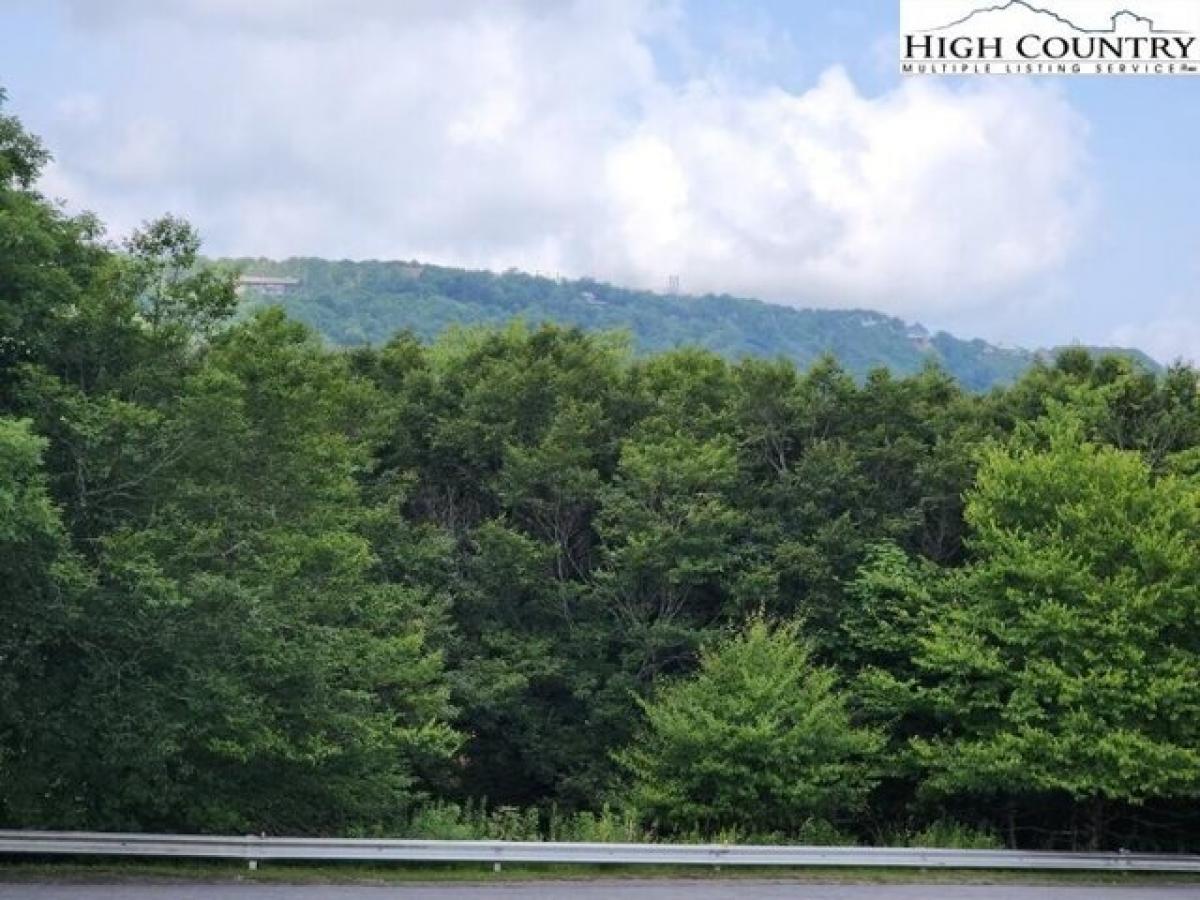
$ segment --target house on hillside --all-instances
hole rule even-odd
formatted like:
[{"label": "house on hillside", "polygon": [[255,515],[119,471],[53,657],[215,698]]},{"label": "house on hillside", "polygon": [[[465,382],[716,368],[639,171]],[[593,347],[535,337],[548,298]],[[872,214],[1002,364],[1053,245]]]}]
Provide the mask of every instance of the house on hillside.
[{"label": "house on hillside", "polygon": [[246,290],[252,290],[260,294],[270,296],[283,296],[300,284],[300,279],[292,277],[262,276],[256,275],[243,275],[238,278],[236,290],[239,295],[243,294]]}]

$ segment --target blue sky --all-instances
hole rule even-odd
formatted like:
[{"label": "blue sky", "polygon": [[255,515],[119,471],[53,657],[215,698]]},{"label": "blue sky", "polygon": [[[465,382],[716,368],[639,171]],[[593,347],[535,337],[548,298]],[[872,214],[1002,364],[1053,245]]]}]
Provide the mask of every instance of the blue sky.
[{"label": "blue sky", "polygon": [[802,1],[616,0],[600,3],[460,0],[451,12],[433,0],[262,0],[253,6],[231,0],[0,0],[0,77],[13,111],[46,139],[56,157],[43,189],[107,220],[115,238],[156,213],[171,211],[195,220],[213,253],[408,258],[599,277],[655,289],[678,273],[686,289],[725,291],[800,305],[874,308],[966,335],[1039,347],[1068,341],[1135,343],[1162,359],[1200,357],[1200,235],[1193,218],[1200,205],[1200,78],[900,79],[894,57],[898,25],[897,0]]}]

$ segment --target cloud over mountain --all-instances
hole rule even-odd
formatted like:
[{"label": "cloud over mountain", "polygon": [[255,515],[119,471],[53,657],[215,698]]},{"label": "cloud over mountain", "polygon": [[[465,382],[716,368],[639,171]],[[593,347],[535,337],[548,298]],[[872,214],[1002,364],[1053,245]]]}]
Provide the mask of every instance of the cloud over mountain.
[{"label": "cloud over mountain", "polygon": [[703,70],[665,75],[654,49],[664,42],[686,40],[676,5],[652,0],[552,3],[545,0],[447,5],[434,3],[169,0],[154,5],[121,0],[103,5],[63,1],[75,29],[106,63],[103,79],[59,101],[57,118],[44,129],[58,156],[47,188],[97,211],[121,231],[166,208],[197,220],[214,253],[419,258],[499,268],[511,265],[659,287],[677,273],[688,290],[719,290],[801,302],[869,306],[916,316],[1001,301],[1063,261],[1074,245],[1088,208],[1086,124],[1052,88],[995,81],[965,86],[914,80],[868,97],[838,68],[804,91],[734,81]]}]

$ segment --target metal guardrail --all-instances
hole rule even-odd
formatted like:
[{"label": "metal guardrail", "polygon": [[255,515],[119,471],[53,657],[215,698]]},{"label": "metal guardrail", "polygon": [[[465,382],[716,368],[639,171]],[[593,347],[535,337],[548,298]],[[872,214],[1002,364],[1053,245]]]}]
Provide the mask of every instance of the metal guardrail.
[{"label": "metal guardrail", "polygon": [[0,854],[213,858],[245,860],[254,868],[259,861],[284,860],[382,862],[444,862],[600,864],[654,864],[720,866],[863,867],[1172,872],[1200,872],[1200,855],[1034,851],[788,846],[646,844],[288,838],[248,836],[202,836],[69,832],[0,831]]}]

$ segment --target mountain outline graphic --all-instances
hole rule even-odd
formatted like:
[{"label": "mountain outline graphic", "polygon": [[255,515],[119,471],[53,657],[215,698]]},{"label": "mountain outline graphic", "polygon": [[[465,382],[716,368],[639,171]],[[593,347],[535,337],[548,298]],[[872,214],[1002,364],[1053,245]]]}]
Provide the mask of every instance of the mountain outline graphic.
[{"label": "mountain outline graphic", "polygon": [[1008,2],[977,9],[959,19],[944,25],[926,29],[922,29],[920,33],[929,33],[948,30],[965,24],[977,16],[995,12],[1004,12],[1010,9],[1019,7],[1035,14],[1048,16],[1082,34],[1115,34],[1118,30],[1118,22],[1124,15],[1147,24],[1152,34],[1185,34],[1191,32],[1162,29],[1157,28],[1153,19],[1134,12],[1126,8],[1120,10],[1111,16],[1109,28],[1091,29],[1082,27],[1053,10],[1035,6],[1025,0],[1008,0]]}]

